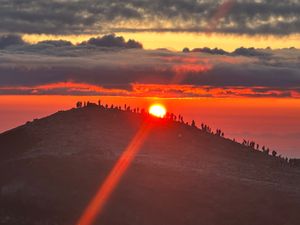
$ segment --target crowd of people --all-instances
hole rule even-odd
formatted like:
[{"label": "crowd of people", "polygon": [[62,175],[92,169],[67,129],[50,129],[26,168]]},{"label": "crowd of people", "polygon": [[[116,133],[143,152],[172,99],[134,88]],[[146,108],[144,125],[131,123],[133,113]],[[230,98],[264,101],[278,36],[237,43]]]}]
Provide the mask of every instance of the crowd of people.
[{"label": "crowd of people", "polygon": [[[268,147],[262,146],[260,150],[260,144],[244,139],[242,143],[239,143],[250,150],[257,151],[275,158],[283,165],[288,165],[293,166],[300,167],[300,159],[294,159],[281,156],[283,155],[278,155],[275,150],[271,151]],[[133,108],[126,104],[122,107],[118,105],[114,105],[102,104],[100,100],[98,100],[97,104],[88,101],[84,102],[78,101],[76,104],[76,108],[89,107],[100,107],[104,109],[111,109],[130,112],[140,114],[147,116],[152,116],[145,109],[137,107]],[[177,115],[173,113],[167,112],[163,119],[164,119],[185,124],[185,125],[190,126],[208,134],[215,135],[224,138],[224,132],[220,129],[218,129],[214,132],[211,127],[203,123],[201,123],[200,127],[197,127],[195,120],[192,120],[190,124],[184,120],[184,118],[181,114]],[[234,138],[232,141],[237,142]]]}]

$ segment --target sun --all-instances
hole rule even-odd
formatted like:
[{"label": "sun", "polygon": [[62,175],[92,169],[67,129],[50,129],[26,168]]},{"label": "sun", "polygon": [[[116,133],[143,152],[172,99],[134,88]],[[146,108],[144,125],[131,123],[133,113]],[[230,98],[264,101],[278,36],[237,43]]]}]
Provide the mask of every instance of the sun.
[{"label": "sun", "polygon": [[149,109],[149,113],[154,116],[162,118],[166,115],[166,110],[165,106],[164,106],[160,104],[154,104],[150,106]]}]

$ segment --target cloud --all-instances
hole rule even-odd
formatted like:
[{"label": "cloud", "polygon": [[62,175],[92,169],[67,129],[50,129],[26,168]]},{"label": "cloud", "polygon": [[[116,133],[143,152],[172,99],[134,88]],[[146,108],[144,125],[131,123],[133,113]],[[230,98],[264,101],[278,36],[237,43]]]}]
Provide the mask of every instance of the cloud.
[{"label": "cloud", "polygon": [[35,45],[37,46],[52,47],[66,47],[70,46],[68,47],[72,46],[72,43],[70,41],[60,40],[47,40],[39,42]]},{"label": "cloud", "polygon": [[253,56],[257,56],[264,57],[270,56],[270,53],[262,50],[255,49],[254,47],[248,48],[241,47],[239,48],[238,48],[234,51],[231,53],[234,55],[245,56],[249,56],[249,57]]},{"label": "cloud", "polygon": [[77,56],[79,52],[79,54],[85,54],[84,52],[88,53],[89,49],[98,49],[113,51],[118,51],[124,49],[142,49],[144,45],[130,38],[127,42],[122,36],[117,36],[114,34],[108,34],[101,37],[93,37],[88,40],[78,44],[74,45],[69,41],[63,40],[49,40],[41,41],[35,44],[25,43],[20,35],[0,35],[0,49],[9,47],[12,51],[29,53],[29,52],[48,55],[65,56]]},{"label": "cloud", "polygon": [[1,49],[14,45],[23,45],[26,43],[22,40],[21,36],[17,35],[15,35],[9,34],[11,35],[6,35],[0,36],[0,49]]},{"label": "cloud", "polygon": [[194,52],[199,52],[211,54],[223,55],[227,55],[230,54],[222,49],[217,48],[211,49],[207,47],[203,47],[205,48],[196,48],[191,51]]},{"label": "cloud", "polygon": [[92,38],[87,42],[77,45],[73,45],[66,41],[44,41],[36,44],[12,45],[4,50],[0,50],[0,94],[80,94],[85,95],[89,94],[145,96],[182,97],[208,96],[217,97],[235,97],[239,96],[258,97],[300,97],[300,72],[299,68],[300,50],[296,49],[287,49],[273,50],[269,49],[239,48],[230,54],[220,49],[211,49],[205,48],[184,53],[165,50],[144,50],[140,48],[131,48],[130,41],[126,42],[123,38],[112,35],[107,35],[101,38]]},{"label": "cloud", "polygon": [[105,35],[101,37],[91,38],[87,41],[86,42],[82,42],[81,45],[93,45],[103,47],[109,47],[128,48],[143,48],[142,44],[136,41],[131,39],[126,42],[122,36],[117,36],[114,34],[108,34],[110,35]]},{"label": "cloud", "polygon": [[212,48],[205,47],[203,48],[195,48],[191,50],[187,49],[189,48],[185,48],[181,51],[185,53],[193,52],[197,52],[210,54],[215,55],[225,55],[238,56],[257,57],[268,57],[272,55],[271,49],[270,48],[262,49],[257,49],[253,47],[248,48],[242,47],[236,49],[232,52],[228,52],[222,49],[216,48],[212,49]]},{"label": "cloud", "polygon": [[217,0],[219,1],[205,0],[200,1],[194,0],[175,0],[171,1],[159,0],[145,0],[141,1],[133,0],[124,1],[116,0],[85,0],[69,1],[65,0],[61,1],[55,0],[29,0],[25,1],[13,0],[2,0],[0,10],[0,32],[33,33],[60,34],[107,33],[125,31],[151,31],[162,32],[166,31],[177,32],[208,32],[246,34],[267,34],[284,35],[298,33],[300,32],[300,2],[295,0],[262,0],[258,1],[242,0]]}]

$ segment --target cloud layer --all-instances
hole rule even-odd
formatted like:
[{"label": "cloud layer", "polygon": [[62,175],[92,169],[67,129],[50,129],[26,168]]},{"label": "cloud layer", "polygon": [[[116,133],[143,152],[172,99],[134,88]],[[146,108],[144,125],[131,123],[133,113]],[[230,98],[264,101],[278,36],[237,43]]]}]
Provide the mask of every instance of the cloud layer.
[{"label": "cloud layer", "polygon": [[3,49],[10,46],[19,45],[24,45],[25,43],[22,39],[22,37],[17,35],[15,35],[9,34],[11,35],[6,35],[0,36],[0,49]]},{"label": "cloud layer", "polygon": [[[126,42],[123,38],[112,35],[108,35],[103,37],[93,38],[88,41],[75,46],[66,41],[45,41],[32,45],[19,41],[7,45],[7,38],[0,38],[0,46],[4,46],[0,52],[0,94],[32,94],[109,95],[157,96],[164,97],[199,97],[203,96],[222,97],[244,96],[255,97],[300,97],[300,50],[291,48],[278,50],[266,49],[240,48],[231,53],[218,49],[198,49],[187,52],[174,52],[166,50],[141,50],[141,44],[133,40]],[[19,39],[13,36],[12,40]]]},{"label": "cloud layer", "polygon": [[2,0],[0,8],[0,32],[63,34],[102,33],[125,31],[158,31],[212,32],[223,33],[254,34],[274,34],[283,35],[296,33],[300,33],[300,2],[297,0],[261,0],[257,1],[249,0],[222,0],[218,1],[206,0],[128,0],[126,1],[120,0],[17,0]]}]

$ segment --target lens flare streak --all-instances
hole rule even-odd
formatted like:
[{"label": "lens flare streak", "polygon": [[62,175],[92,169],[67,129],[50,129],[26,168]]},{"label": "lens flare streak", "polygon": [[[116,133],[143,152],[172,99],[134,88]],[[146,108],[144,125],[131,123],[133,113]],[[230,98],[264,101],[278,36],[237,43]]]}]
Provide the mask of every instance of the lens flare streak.
[{"label": "lens flare streak", "polygon": [[151,127],[151,122],[145,121],[140,128],[118,160],[109,174],[100,187],[98,191],[88,205],[84,211],[77,224],[78,225],[91,225],[95,220],[98,216],[100,216],[105,204],[108,200],[115,188],[116,188],[122,177],[132,162],[138,151],[148,135],[149,131]]}]

